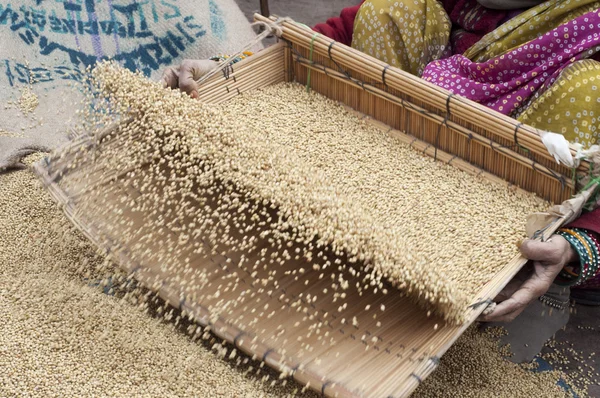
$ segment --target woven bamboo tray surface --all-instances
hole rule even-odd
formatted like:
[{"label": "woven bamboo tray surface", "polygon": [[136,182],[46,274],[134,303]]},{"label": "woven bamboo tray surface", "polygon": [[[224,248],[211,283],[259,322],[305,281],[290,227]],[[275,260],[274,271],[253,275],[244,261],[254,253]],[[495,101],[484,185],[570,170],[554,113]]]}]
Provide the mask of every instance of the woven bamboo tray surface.
[{"label": "woven bamboo tray surface", "polygon": [[[283,38],[288,46],[289,65],[288,76],[303,84],[307,83],[310,71],[310,88],[333,99],[340,100],[355,109],[465,160],[510,182],[551,201],[559,203],[571,197],[574,192],[573,170],[557,163],[544,147],[537,130],[467,99],[457,96],[399,69],[392,67],[365,54],[336,42],[294,22],[284,22]],[[578,173],[585,174],[589,171],[589,164],[583,161],[578,169]],[[265,17],[256,14],[256,20],[265,21]]]},{"label": "woven bamboo tray surface", "polygon": [[[92,241],[147,287],[158,292],[163,299],[238,348],[327,396],[351,397],[368,396],[407,396],[433,371],[444,353],[524,264],[524,258],[516,257],[483,288],[466,312],[468,322],[459,326],[448,325],[436,317],[430,317],[409,300],[398,295],[367,291],[360,297],[353,289],[348,292],[351,315],[359,321],[354,325],[331,314],[327,322],[324,315],[336,312],[331,299],[323,298],[313,303],[305,298],[322,294],[323,288],[330,285],[328,274],[320,280],[310,267],[302,276],[294,272],[306,264],[292,260],[283,264],[277,289],[266,290],[256,281],[267,276],[264,269],[253,276],[235,266],[241,256],[256,256],[260,254],[231,251],[218,255],[195,254],[191,244],[188,251],[180,253],[181,264],[166,268],[161,261],[157,242],[176,241],[176,236],[165,230],[151,230],[152,240],[124,241],[123,231],[133,228],[143,237],[148,218],[157,216],[134,209],[143,195],[133,187],[149,183],[151,159],[138,156],[131,168],[138,170],[125,184],[123,178],[126,169],[110,174],[110,159],[102,160],[102,152],[119,144],[119,137],[112,137],[99,145],[100,137],[84,136],[75,139],[34,167],[36,172],[72,222]],[[533,129],[443,92],[413,77],[369,59],[339,44],[329,45],[330,41],[290,22],[284,24],[284,40],[205,82],[200,91],[200,100],[213,103],[224,102],[244,92],[279,82],[295,80],[305,84],[310,80],[310,88],[353,108],[359,116],[414,148],[467,172],[502,184],[516,184],[527,190],[556,201],[569,196],[574,186],[567,176],[572,171],[553,163]],[[201,286],[181,272],[186,256],[194,269],[202,269],[206,278]],[[104,199],[107,195],[121,210],[94,217],[84,209],[111,207]],[[365,309],[367,304],[375,307],[384,305],[386,309],[377,320],[384,326],[375,332],[375,321]],[[324,320],[321,327],[328,331],[326,337],[305,337],[320,317]],[[76,169],[69,168],[91,148],[96,160]],[[241,273],[240,284],[222,290],[234,273]],[[235,306],[215,317],[213,310],[235,300]],[[215,243],[206,237],[195,243],[213,250]],[[514,129],[521,144],[530,146],[524,155],[520,146],[514,147]],[[558,220],[543,233],[547,238],[561,224]],[[162,216],[165,223],[176,222],[167,210]],[[272,249],[266,240],[257,245],[268,251]],[[206,203],[214,207],[218,199],[211,196]],[[298,311],[299,303],[306,311]]]}]

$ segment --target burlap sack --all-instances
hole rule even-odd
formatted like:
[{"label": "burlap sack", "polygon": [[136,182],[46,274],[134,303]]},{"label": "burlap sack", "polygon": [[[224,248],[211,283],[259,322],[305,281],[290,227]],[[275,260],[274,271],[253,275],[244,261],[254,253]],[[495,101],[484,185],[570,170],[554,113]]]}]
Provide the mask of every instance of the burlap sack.
[{"label": "burlap sack", "polygon": [[[80,77],[83,70],[100,59],[113,58],[132,70],[138,69],[153,79],[158,79],[166,66],[180,63],[184,59],[204,59],[220,53],[233,53],[256,37],[247,20],[233,0],[17,0],[0,0],[0,170],[17,166],[20,157],[29,152],[54,148],[66,139],[70,128],[74,124],[81,94],[69,87]],[[32,113],[22,112],[32,104],[11,105],[22,97],[22,90],[30,86],[40,102]]]}]

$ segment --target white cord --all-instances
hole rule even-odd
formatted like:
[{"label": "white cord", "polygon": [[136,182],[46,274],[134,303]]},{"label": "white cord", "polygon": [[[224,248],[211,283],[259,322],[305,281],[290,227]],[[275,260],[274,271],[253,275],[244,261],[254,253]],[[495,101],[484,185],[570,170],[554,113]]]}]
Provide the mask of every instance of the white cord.
[{"label": "white cord", "polygon": [[261,26],[265,27],[265,31],[260,34],[253,40],[236,53],[228,58],[219,63],[216,67],[201,77],[197,81],[198,85],[202,84],[205,81],[227,67],[246,51],[250,49],[270,35],[274,34],[279,37],[284,33],[280,25],[284,22],[292,20],[287,17],[284,18],[280,18],[273,22],[268,22],[258,21],[251,24],[252,27],[257,26]]}]

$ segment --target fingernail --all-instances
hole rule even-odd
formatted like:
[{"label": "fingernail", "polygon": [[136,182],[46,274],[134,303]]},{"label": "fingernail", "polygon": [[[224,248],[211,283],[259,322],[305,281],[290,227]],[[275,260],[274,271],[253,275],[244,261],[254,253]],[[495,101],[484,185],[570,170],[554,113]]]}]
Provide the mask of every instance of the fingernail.
[{"label": "fingernail", "polygon": [[195,99],[197,99],[199,96],[198,92],[195,90],[193,90],[190,94],[191,97]]},{"label": "fingernail", "polygon": [[518,249],[519,248],[520,249],[523,244],[527,239],[523,239],[525,240],[520,240],[516,241],[516,245]]}]

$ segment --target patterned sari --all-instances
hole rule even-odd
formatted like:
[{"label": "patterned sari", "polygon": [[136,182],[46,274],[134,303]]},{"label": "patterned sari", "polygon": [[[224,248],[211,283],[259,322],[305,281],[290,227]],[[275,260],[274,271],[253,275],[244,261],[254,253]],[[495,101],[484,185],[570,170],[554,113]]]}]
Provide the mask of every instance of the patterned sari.
[{"label": "patterned sari", "polygon": [[[456,94],[466,97],[540,129],[562,133],[569,141],[582,143],[586,147],[598,142],[600,115],[600,63],[592,59],[600,52],[600,1],[584,0],[549,0],[505,21],[492,20],[500,25],[484,35],[463,53],[448,57],[451,46],[458,47],[451,39],[450,20],[441,3],[436,0],[409,1],[371,0],[364,3],[356,18],[353,46],[382,60],[417,75]],[[490,20],[473,11],[482,7],[458,11],[455,6],[452,11],[452,22],[467,26],[478,26],[484,31],[483,23]],[[465,31],[460,29],[451,36],[466,39]],[[499,15],[489,11],[490,16]],[[448,0],[443,5],[448,9]]]}]

